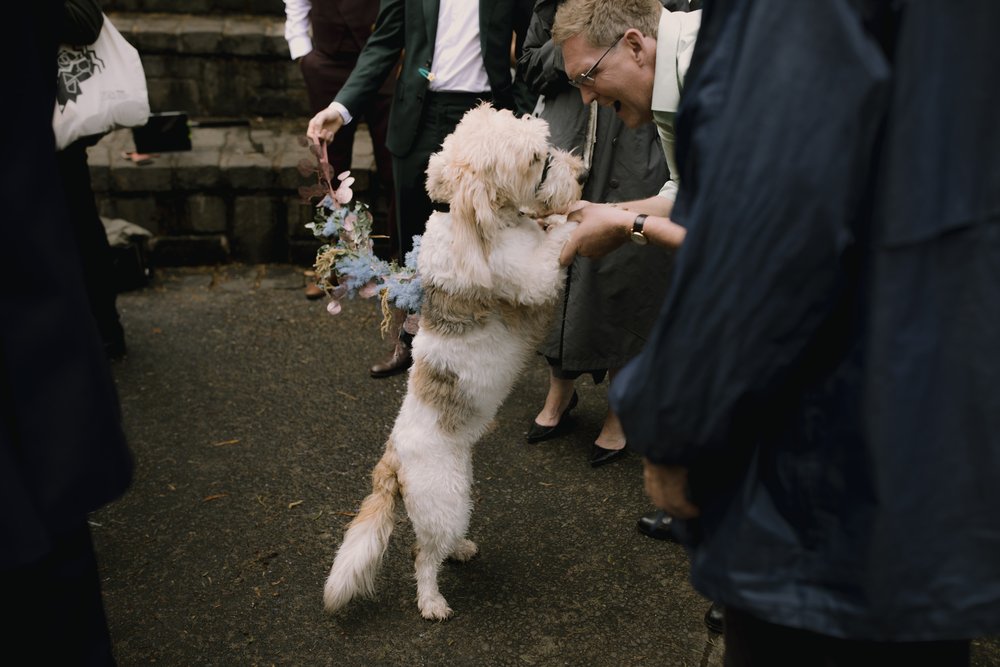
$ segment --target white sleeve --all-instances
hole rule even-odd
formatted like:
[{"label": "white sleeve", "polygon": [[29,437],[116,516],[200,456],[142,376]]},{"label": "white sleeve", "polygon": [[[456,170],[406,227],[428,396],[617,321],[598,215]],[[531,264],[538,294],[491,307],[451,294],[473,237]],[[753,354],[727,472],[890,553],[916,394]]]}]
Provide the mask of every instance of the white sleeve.
[{"label": "white sleeve", "polygon": [[346,107],[341,103],[334,100],[328,107],[333,109],[337,111],[342,117],[345,125],[349,124],[352,120],[352,116]]},{"label": "white sleeve", "polygon": [[306,55],[313,49],[310,33],[310,26],[309,15],[311,8],[311,0],[284,0],[286,18],[284,34],[289,47],[290,56],[294,60]]},{"label": "white sleeve", "polygon": [[679,171],[676,160],[675,151],[675,136],[673,124],[673,118],[674,114],[665,112],[654,112],[654,119],[660,139],[663,152],[668,166],[669,178],[657,194],[673,202],[676,198],[679,180]]}]

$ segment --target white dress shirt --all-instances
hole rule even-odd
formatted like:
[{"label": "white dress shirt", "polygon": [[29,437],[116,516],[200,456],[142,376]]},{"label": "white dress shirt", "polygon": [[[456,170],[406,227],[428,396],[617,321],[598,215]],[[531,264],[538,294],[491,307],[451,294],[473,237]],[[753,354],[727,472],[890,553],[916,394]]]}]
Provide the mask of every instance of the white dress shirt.
[{"label": "white dress shirt", "polygon": [[286,18],[284,35],[289,47],[289,51],[292,59],[296,60],[313,50],[313,46],[310,31],[311,26],[309,18],[309,13],[311,9],[311,0],[284,0]]},{"label": "white dress shirt", "polygon": [[[434,52],[431,68],[432,78],[428,86],[431,91],[466,92],[490,92],[490,87],[481,50],[479,0],[440,0]],[[352,121],[352,114],[341,104],[334,101],[329,106],[339,112],[346,125]],[[298,2],[308,4],[309,0],[286,0],[286,14],[290,4]],[[286,27],[286,40],[289,33]]]},{"label": "white dress shirt", "polygon": [[439,9],[436,38],[431,69],[434,76],[429,85],[431,91],[487,93],[490,87],[482,55],[480,36],[480,4],[478,0],[441,0]]}]

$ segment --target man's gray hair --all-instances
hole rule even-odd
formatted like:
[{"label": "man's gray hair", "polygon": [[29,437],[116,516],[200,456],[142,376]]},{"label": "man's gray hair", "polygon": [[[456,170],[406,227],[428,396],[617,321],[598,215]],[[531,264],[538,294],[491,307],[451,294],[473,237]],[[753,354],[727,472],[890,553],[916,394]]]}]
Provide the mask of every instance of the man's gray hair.
[{"label": "man's gray hair", "polygon": [[552,30],[552,41],[558,45],[577,35],[582,35],[587,44],[594,47],[609,46],[627,30],[631,28],[637,29],[645,35],[655,38],[663,6],[659,0],[566,0],[560,4],[556,13]]}]

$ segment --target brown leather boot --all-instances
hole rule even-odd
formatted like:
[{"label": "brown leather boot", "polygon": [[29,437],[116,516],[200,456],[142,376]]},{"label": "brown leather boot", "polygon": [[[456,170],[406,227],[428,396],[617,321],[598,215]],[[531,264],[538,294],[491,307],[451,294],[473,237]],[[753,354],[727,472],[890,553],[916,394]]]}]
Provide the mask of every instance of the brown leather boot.
[{"label": "brown leather boot", "polygon": [[374,365],[370,369],[370,374],[372,378],[384,378],[404,372],[412,365],[412,359],[410,346],[398,338],[391,356],[386,360]]}]

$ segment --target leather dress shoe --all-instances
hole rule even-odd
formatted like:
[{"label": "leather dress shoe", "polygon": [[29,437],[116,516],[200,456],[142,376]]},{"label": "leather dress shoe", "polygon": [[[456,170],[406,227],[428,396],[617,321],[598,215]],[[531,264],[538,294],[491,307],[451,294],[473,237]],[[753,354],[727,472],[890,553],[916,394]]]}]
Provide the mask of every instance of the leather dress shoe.
[{"label": "leather dress shoe", "polygon": [[326,295],[326,292],[315,283],[309,283],[304,289],[305,297],[309,300],[316,300]]},{"label": "leather dress shoe", "polygon": [[412,364],[411,347],[401,342],[397,342],[392,354],[387,360],[374,365],[370,369],[370,374],[372,378],[382,378],[392,376],[406,371]]},{"label": "leather dress shoe", "polygon": [[627,452],[625,447],[616,450],[612,449],[608,449],[601,447],[595,443],[591,446],[590,461],[591,467],[598,467],[612,462],[625,456]]},{"label": "leather dress shoe", "polygon": [[652,538],[674,542],[678,541],[672,530],[673,518],[660,509],[646,514],[640,517],[637,523],[638,530],[643,534]]},{"label": "leather dress shoe", "polygon": [[706,626],[711,632],[721,634],[724,630],[724,607],[714,601],[704,616],[704,621]]},{"label": "leather dress shoe", "polygon": [[549,439],[560,435],[568,430],[568,415],[578,404],[578,395],[575,390],[566,409],[561,414],[558,422],[552,426],[544,426],[533,421],[527,433],[526,440],[530,443],[534,443]]}]

